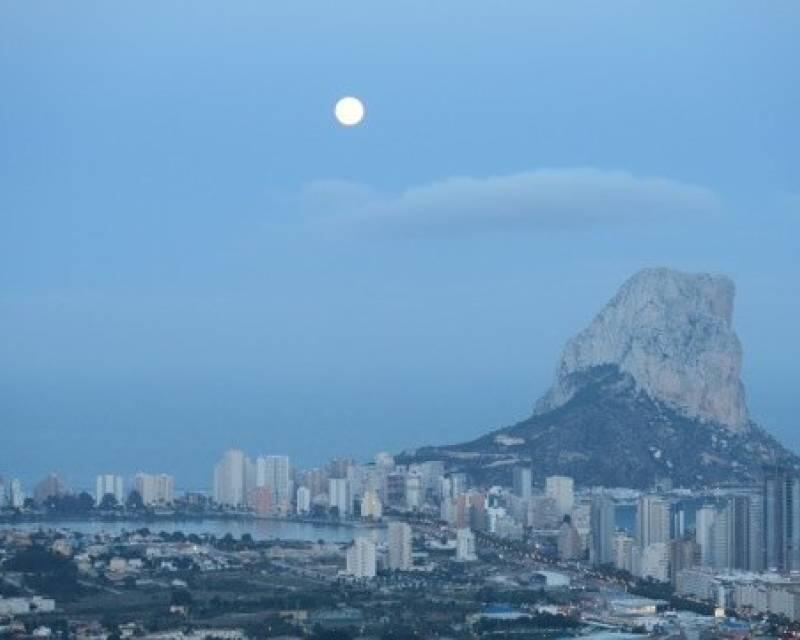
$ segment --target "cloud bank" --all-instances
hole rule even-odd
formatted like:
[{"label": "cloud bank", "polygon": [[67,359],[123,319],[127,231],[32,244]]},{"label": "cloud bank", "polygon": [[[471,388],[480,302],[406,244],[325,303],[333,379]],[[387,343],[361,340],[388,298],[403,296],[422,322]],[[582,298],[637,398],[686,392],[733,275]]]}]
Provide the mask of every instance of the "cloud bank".
[{"label": "cloud bank", "polygon": [[660,177],[638,177],[623,171],[606,171],[589,168],[535,170],[511,175],[479,178],[455,177],[408,188],[397,194],[382,193],[360,183],[334,180],[319,181],[309,184],[300,195],[300,211],[311,220],[380,228],[441,231],[471,231],[516,229],[522,227],[549,229],[569,228],[626,223],[649,223],[679,219],[686,220],[713,215],[721,210],[720,198],[708,188]]}]

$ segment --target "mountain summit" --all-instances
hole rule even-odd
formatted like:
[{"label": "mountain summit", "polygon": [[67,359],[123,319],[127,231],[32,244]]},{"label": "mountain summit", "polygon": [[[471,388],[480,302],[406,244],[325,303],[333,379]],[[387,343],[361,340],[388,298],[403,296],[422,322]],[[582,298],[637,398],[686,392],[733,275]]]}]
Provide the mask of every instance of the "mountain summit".
[{"label": "mountain summit", "polygon": [[536,405],[536,413],[544,413],[562,406],[576,394],[581,375],[595,367],[610,365],[631,376],[637,387],[653,399],[691,418],[720,425],[734,432],[740,432],[748,427],[748,416],[743,385],[740,380],[742,353],[740,342],[732,328],[732,317],[735,288],[730,278],[705,274],[689,274],[663,268],[642,270],[628,280],[588,327],[568,342],[562,356],[554,385]]},{"label": "mountain summit", "polygon": [[441,459],[451,468],[469,472],[477,481],[508,483],[512,467],[529,464],[538,480],[557,473],[574,477],[579,484],[647,488],[660,478],[670,478],[677,486],[694,487],[751,482],[760,476],[764,464],[797,465],[800,460],[749,419],[740,374],[743,349],[731,325],[735,287],[727,277],[685,273],[660,268],[643,270],[629,279],[586,329],[568,342],[559,363],[555,383],[539,401],[531,418],[460,445],[424,448],[405,456],[407,461]]}]

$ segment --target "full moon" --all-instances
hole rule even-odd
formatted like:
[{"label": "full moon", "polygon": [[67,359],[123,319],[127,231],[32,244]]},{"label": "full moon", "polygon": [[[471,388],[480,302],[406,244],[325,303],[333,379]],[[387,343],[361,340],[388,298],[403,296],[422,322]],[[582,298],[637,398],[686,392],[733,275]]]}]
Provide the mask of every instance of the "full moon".
[{"label": "full moon", "polygon": [[355,97],[347,96],[338,100],[335,106],[334,113],[337,120],[341,125],[349,127],[355,126],[362,122],[365,114],[365,107],[361,100]]}]

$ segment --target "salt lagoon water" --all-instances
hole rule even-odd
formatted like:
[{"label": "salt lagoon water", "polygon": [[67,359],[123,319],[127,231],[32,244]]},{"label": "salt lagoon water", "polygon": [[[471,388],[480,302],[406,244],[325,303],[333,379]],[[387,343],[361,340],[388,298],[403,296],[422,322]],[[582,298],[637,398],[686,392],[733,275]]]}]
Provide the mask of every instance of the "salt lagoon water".
[{"label": "salt lagoon water", "polygon": [[209,534],[220,538],[228,534],[238,538],[245,534],[251,535],[254,540],[267,540],[271,539],[344,543],[352,541],[355,536],[376,534],[380,538],[384,538],[384,530],[379,527],[368,527],[357,525],[271,519],[231,519],[139,520],[99,520],[53,519],[45,521],[23,522],[0,522],[0,529],[7,529],[11,528],[31,531],[53,529],[64,529],[88,535],[103,533],[114,535],[146,528],[153,532],[181,532],[185,534]]}]

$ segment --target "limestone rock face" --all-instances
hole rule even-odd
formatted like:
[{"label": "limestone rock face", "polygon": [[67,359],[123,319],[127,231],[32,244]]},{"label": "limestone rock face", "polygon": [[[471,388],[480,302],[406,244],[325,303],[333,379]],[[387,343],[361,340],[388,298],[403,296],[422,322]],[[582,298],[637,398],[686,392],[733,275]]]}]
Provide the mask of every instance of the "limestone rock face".
[{"label": "limestone rock face", "polygon": [[566,404],[580,388],[582,374],[595,367],[612,365],[631,376],[638,388],[654,399],[690,418],[720,426],[736,433],[745,432],[750,426],[743,385],[740,379],[742,355],[741,345],[732,327],[732,317],[735,289],[733,282],[727,277],[684,273],[664,268],[642,270],[628,280],[588,327],[568,342],[564,350],[553,386],[536,404],[536,413],[545,413]]}]

